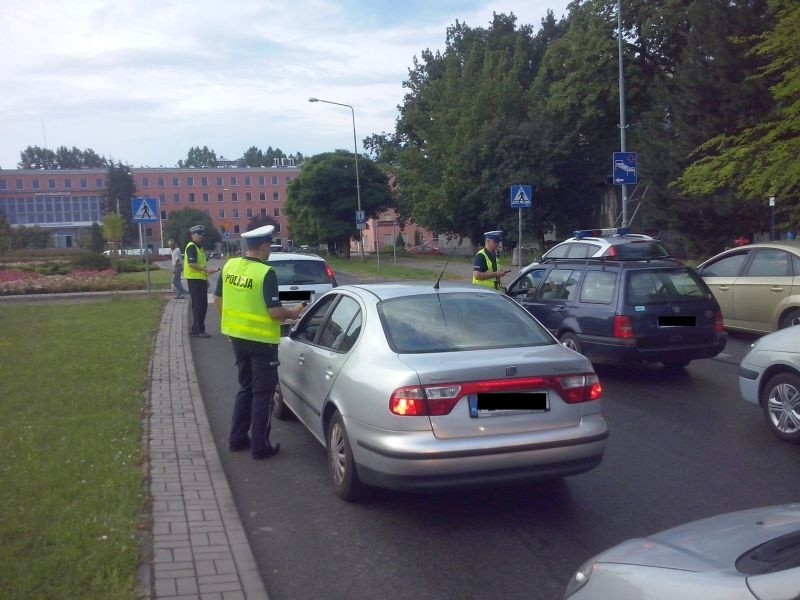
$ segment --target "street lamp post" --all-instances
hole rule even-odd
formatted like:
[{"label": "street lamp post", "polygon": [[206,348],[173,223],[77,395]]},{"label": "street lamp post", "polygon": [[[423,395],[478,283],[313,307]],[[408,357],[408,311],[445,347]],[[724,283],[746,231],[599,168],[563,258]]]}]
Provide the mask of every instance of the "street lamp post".
[{"label": "street lamp post", "polygon": [[775,240],[775,196],[771,196],[769,199],[769,205],[771,209],[771,219],[770,236],[770,240],[773,241]]},{"label": "street lamp post", "polygon": [[[353,128],[354,148],[356,182],[357,197],[357,209],[361,212],[360,188],[358,162],[357,140],[355,123],[354,110],[352,105],[311,97],[308,101],[314,103],[319,102],[342,106],[349,108],[351,112]],[[363,238],[362,229],[359,229],[359,239],[358,243],[359,247],[361,260],[364,260]]]}]

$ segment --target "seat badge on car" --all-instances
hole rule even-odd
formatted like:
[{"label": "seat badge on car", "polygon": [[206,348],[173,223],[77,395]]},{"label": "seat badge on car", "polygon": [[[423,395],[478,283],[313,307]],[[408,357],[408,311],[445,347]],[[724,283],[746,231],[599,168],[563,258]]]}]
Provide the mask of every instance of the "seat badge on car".
[{"label": "seat badge on car", "polygon": [[674,303],[671,307],[672,312],[676,314],[679,313],[680,313],[680,306],[675,304]]}]

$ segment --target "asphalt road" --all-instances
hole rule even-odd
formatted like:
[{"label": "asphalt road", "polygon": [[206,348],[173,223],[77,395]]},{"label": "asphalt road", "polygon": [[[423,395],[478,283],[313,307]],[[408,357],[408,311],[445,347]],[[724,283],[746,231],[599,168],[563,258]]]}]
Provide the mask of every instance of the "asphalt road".
[{"label": "asphalt road", "polygon": [[[324,448],[297,422],[274,421],[272,438],[283,445],[280,455],[268,461],[253,462],[246,453],[229,453],[226,438],[237,383],[229,341],[218,334],[209,339],[191,339],[192,351],[214,437],[259,568],[272,600],[380,598],[392,600],[457,598],[560,599],[569,577],[579,565],[595,553],[628,538],[642,536],[684,522],[729,511],[800,500],[800,448],[780,442],[765,428],[760,411],[739,398],[736,370],[753,337],[733,335],[723,356],[693,363],[682,373],[668,374],[659,367],[598,369],[604,386],[604,410],[611,432],[604,463],[593,471],[557,482],[460,493],[413,495],[376,491],[362,504],[348,504],[338,499],[329,487]],[[214,306],[209,306],[207,331],[220,331]]]}]

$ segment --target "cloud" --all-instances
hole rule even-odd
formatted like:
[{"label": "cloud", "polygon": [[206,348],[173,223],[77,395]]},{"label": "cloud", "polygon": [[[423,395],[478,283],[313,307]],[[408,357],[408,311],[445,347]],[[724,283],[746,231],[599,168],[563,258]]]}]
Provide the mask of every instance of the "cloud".
[{"label": "cloud", "polygon": [[252,145],[310,154],[352,145],[352,121],[348,109],[307,102],[309,95],[349,104],[355,108],[358,138],[393,129],[409,68],[424,49],[443,49],[447,27],[458,20],[475,27],[489,25],[493,12],[514,12],[522,23],[538,24],[548,5],[556,5],[563,12],[568,0],[513,0],[503,3],[486,0],[408,0],[401,2],[382,0],[299,0],[290,3],[271,0],[242,0],[222,4],[214,0],[138,0],[130,3],[90,0],[74,3],[52,0],[4,0],[4,33],[0,40],[0,63],[7,92],[0,97],[0,166],[14,168],[24,147],[32,145],[92,147],[96,152],[138,165],[174,165],[194,145],[206,145],[227,156],[236,157]]}]

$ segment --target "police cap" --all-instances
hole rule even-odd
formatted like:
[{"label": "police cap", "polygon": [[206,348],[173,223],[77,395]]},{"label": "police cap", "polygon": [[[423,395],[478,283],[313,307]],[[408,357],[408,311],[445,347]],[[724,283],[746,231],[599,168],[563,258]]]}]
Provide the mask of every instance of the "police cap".
[{"label": "police cap", "polygon": [[483,233],[485,239],[494,241],[498,242],[502,240],[502,231],[498,230],[491,231]]},{"label": "police cap", "polygon": [[190,233],[195,234],[204,234],[205,229],[203,225],[195,225],[189,229]]},{"label": "police cap", "polygon": [[275,227],[271,225],[266,225],[247,232],[242,233],[241,237],[245,239],[248,246],[256,246],[262,243],[271,242],[272,240],[272,235],[275,229]]}]

